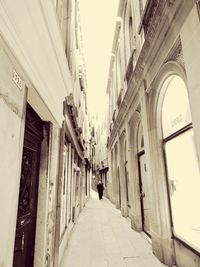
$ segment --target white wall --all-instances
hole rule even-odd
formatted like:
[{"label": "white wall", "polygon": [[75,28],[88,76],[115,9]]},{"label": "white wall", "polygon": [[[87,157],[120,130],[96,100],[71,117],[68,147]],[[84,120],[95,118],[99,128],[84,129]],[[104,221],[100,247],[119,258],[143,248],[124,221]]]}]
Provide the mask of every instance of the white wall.
[{"label": "white wall", "polygon": [[[12,266],[12,261],[13,257],[15,233],[17,209],[18,203],[18,192],[20,180],[21,162],[23,142],[24,132],[24,124],[25,120],[24,115],[24,106],[26,93],[24,88],[19,89],[12,80],[12,74],[14,66],[14,63],[7,54],[2,46],[2,42],[0,40],[0,122],[0,177],[0,209],[1,213],[0,228],[0,266],[4,267],[8,267]],[[17,68],[17,70],[20,75],[20,71]]]},{"label": "white wall", "polygon": [[[63,118],[62,113],[62,104],[65,97],[72,89],[67,62],[64,51],[64,47],[58,25],[55,8],[52,1],[25,1],[21,0],[14,2],[11,0],[0,3],[0,10],[1,14],[0,19],[0,30],[3,36],[23,67],[34,88],[28,92],[28,97],[32,106],[43,119],[54,121],[60,125]],[[35,100],[41,98],[44,103],[48,106],[49,112],[46,111],[36,104]]]}]

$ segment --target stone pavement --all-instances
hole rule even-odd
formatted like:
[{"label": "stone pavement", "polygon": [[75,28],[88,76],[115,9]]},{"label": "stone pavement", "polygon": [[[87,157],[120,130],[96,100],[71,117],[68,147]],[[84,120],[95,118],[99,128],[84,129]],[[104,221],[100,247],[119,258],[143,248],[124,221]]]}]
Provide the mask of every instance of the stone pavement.
[{"label": "stone pavement", "polygon": [[119,210],[118,210],[106,199],[99,200],[96,193],[92,190],[91,197],[85,207],[79,216],[75,225],[67,248],[62,261],[61,267],[162,267],[166,266],[159,262],[159,260],[151,253],[151,246],[147,240],[139,233],[131,229],[130,222],[122,216]]}]

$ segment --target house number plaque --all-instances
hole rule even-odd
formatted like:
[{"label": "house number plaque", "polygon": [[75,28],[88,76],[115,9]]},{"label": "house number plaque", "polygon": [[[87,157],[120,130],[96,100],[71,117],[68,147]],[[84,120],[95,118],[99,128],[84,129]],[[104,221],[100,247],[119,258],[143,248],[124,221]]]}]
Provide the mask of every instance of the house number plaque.
[{"label": "house number plaque", "polygon": [[23,82],[21,78],[15,70],[13,68],[13,75],[12,79],[13,81],[17,86],[20,90],[22,90]]}]

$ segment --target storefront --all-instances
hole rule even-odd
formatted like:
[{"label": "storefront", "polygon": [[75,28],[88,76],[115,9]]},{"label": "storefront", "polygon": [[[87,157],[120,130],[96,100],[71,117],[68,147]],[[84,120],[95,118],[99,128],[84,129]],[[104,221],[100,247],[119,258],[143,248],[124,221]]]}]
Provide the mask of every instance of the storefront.
[{"label": "storefront", "polygon": [[187,90],[185,83],[178,75],[171,75],[164,83],[161,90],[165,90],[162,108],[163,147],[165,152],[166,168],[169,198],[171,210],[171,216],[172,230],[174,238],[188,246],[193,250],[200,251],[200,217],[198,211],[200,199],[199,191],[200,185],[200,175],[195,144],[194,141],[194,134]]}]

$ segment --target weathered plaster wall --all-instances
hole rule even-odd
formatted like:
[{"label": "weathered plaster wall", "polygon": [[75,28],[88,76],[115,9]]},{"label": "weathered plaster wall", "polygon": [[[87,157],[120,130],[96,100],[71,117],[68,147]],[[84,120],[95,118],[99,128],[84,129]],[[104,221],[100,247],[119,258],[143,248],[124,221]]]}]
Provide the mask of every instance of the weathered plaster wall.
[{"label": "weathered plaster wall", "polygon": [[[32,90],[28,90],[28,98],[31,105],[37,112],[40,117],[44,120],[51,120],[61,125],[63,118],[63,108],[61,104],[72,89],[70,73],[69,71],[63,43],[57,21],[55,9],[52,1],[44,1],[28,2],[20,0],[14,5],[12,0],[8,0],[0,3],[0,10],[1,14],[0,21],[0,30],[4,38],[16,56],[19,60],[19,62],[25,71],[33,86]],[[48,108],[45,110],[43,105],[38,105],[38,101],[43,102]]]},{"label": "weathered plaster wall", "polygon": [[22,150],[23,144],[25,118],[24,117],[24,110],[26,91],[24,87],[20,90],[12,80],[13,68],[15,68],[20,75],[20,70],[18,70],[13,61],[7,54],[0,41],[0,152],[0,209],[1,213],[0,228],[0,266],[4,267],[8,267],[12,266],[16,223],[16,219],[18,202],[18,191],[20,179]]}]

